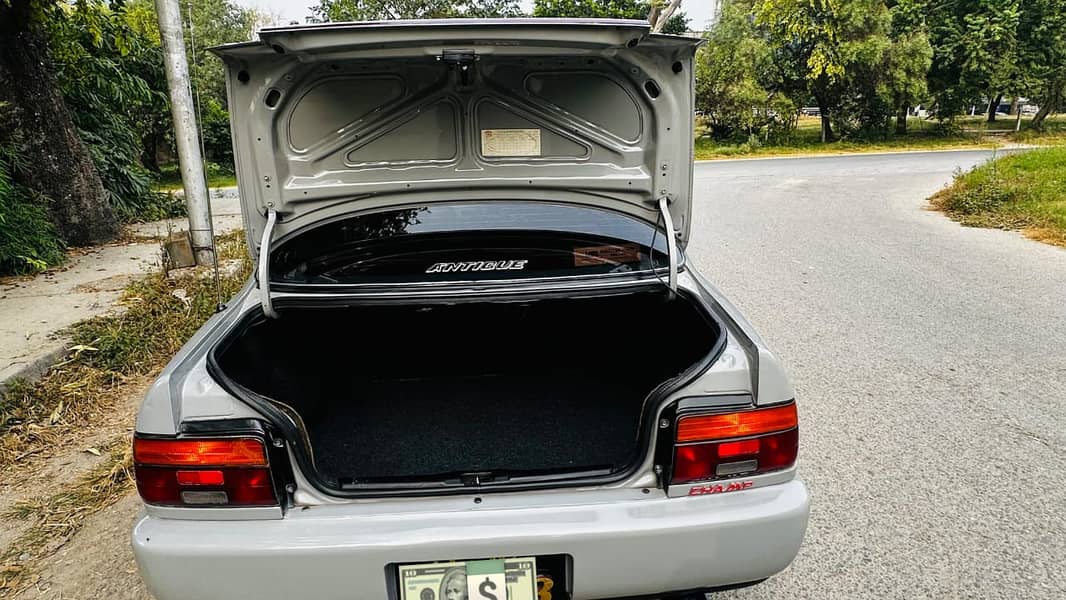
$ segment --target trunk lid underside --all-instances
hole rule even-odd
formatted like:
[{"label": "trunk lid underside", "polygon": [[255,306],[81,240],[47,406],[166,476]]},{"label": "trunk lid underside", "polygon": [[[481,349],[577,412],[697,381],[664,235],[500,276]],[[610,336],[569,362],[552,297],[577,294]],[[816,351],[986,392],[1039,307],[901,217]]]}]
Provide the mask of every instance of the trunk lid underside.
[{"label": "trunk lid underside", "polygon": [[693,57],[700,40],[649,34],[646,22],[624,21],[508,19],[374,23],[264,29],[258,41],[215,48],[226,64],[237,171],[250,250],[255,250],[271,210],[279,213],[274,238],[346,212],[406,205],[413,195],[430,193],[440,201],[480,198],[525,198],[577,203],[617,210],[658,225],[664,199],[681,243],[688,237],[692,167]]}]

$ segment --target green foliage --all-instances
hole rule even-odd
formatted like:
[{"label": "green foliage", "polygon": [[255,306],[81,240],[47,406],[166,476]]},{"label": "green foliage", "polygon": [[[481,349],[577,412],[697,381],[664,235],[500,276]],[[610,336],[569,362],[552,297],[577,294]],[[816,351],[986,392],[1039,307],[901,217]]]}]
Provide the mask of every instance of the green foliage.
[{"label": "green foliage", "polygon": [[[222,62],[210,53],[207,49],[223,44],[251,40],[261,15],[254,10],[242,7],[229,0],[186,0],[181,3],[186,47],[189,57],[190,78],[200,103],[200,124],[207,159],[232,169],[233,160],[228,113],[226,109],[225,74]],[[155,154],[161,150],[170,151],[173,146],[169,113],[165,103],[154,114],[155,119],[141,137],[146,164],[155,165]],[[124,13],[129,28],[159,46],[159,34],[155,9],[153,0],[133,0],[126,5]],[[165,79],[159,79],[160,89],[166,90]]]},{"label": "green foliage", "polygon": [[958,173],[952,185],[931,198],[933,206],[944,211],[950,216],[967,225],[1008,229],[1023,229],[1031,236],[1048,242],[1066,246],[1066,145],[1009,155],[979,166],[966,173]]},{"label": "green foliage", "polygon": [[[1020,34],[1018,56],[1018,89],[1034,99],[1048,111],[1066,109],[1066,3],[1061,0],[1030,0],[1023,4],[1018,26]],[[1034,123],[1034,128],[1041,129],[1046,121],[1041,120]]]},{"label": "green foliage", "polygon": [[22,163],[10,139],[0,145],[0,275],[33,273],[63,262],[66,258],[63,246],[48,215],[46,200],[35,196],[32,192],[16,184],[11,175],[17,170],[31,167]]},{"label": "green foliage", "polygon": [[152,177],[142,165],[142,133],[151,126],[166,107],[161,48],[152,39],[136,31],[126,20],[122,7],[111,8],[99,1],[83,0],[70,7],[56,6],[47,21],[51,53],[61,91],[83,141],[87,146],[102,180],[112,208],[124,220],[155,219],[174,215],[173,204],[151,190]]},{"label": "green foliage", "polygon": [[229,114],[218,100],[212,97],[206,97],[201,100],[200,124],[205,154],[205,159],[211,163],[218,163],[231,170],[234,163],[233,158],[233,149],[230,130]]},{"label": "green foliage", "polygon": [[887,131],[891,117],[900,109],[921,101],[926,93],[925,79],[932,53],[925,31],[919,27],[894,28],[894,15],[884,0],[725,0],[720,20],[708,34],[708,47],[702,51],[697,85],[700,106],[727,136],[736,131],[765,130],[764,139],[791,130],[796,108],[813,100],[826,118],[823,134],[828,141],[833,137],[830,123],[842,134],[881,135]]},{"label": "green foliage", "polygon": [[751,0],[738,0],[725,3],[719,21],[707,35],[707,43],[697,52],[696,69],[696,107],[707,121],[712,136],[719,140],[744,138],[748,147],[758,143],[758,137],[780,139],[794,127],[797,107],[793,99],[788,96],[770,41],[764,33],[758,30],[750,18]]},{"label": "green foliage", "polygon": [[1020,0],[958,0],[944,3],[922,0],[926,8],[926,20],[934,50],[932,65],[929,75],[930,89],[936,97],[938,114],[943,118],[952,118],[983,97],[988,98],[1000,93],[1016,93],[1018,27],[1020,15]]},{"label": "green foliage", "polygon": [[517,0],[468,0],[464,1],[448,0],[321,0],[319,5],[311,9],[316,17],[324,21],[340,22],[345,21],[361,21],[469,17],[509,17],[522,15]]},{"label": "green foliage", "polygon": [[[534,0],[533,16],[540,17],[606,18],[646,20],[651,9],[652,2],[639,0]],[[676,13],[667,22],[661,32],[671,34],[681,34],[687,31],[689,20],[684,13]]]}]

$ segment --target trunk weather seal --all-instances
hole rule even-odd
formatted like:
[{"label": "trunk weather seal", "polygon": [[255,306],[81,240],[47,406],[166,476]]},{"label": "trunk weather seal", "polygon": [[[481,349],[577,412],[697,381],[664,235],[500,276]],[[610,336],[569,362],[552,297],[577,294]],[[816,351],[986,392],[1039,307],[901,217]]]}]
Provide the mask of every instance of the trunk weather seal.
[{"label": "trunk weather seal", "polygon": [[[332,497],[353,499],[362,498],[438,496],[538,490],[614,484],[633,476],[651,453],[656,452],[652,442],[656,434],[660,407],[669,396],[694,380],[713,365],[725,348],[729,333],[724,323],[705,306],[700,294],[680,289],[677,294],[693,304],[700,316],[718,328],[720,334],[707,354],[676,377],[664,381],[645,397],[637,441],[637,448],[629,465],[615,472],[602,475],[583,475],[586,471],[558,476],[545,475],[530,477],[530,481],[516,482],[512,479],[500,482],[488,482],[478,486],[445,486],[439,481],[406,486],[400,485],[384,487],[373,483],[374,489],[343,489],[339,481],[334,486],[319,474],[304,444],[305,437],[292,418],[263,396],[245,388],[228,377],[218,363],[217,354],[230,346],[237,334],[256,322],[267,319],[261,309],[253,309],[230,326],[206,355],[206,371],[226,391],[261,413],[275,426],[288,443],[302,475],[318,491]],[[317,302],[319,306],[333,303]],[[411,303],[405,302],[398,300],[397,304]]]}]

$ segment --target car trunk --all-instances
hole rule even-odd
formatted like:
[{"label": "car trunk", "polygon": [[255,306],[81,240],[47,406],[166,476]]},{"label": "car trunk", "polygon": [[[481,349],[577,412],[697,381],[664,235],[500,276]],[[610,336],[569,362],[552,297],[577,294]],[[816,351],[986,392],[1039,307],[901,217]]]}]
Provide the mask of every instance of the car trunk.
[{"label": "car trunk", "polygon": [[282,308],[280,319],[255,319],[216,348],[215,360],[223,378],[266,399],[296,422],[317,478],[327,486],[340,489],[371,485],[453,485],[516,482],[549,476],[557,478],[616,475],[626,471],[646,452],[648,433],[643,425],[650,416],[661,385],[693,375],[718,345],[720,327],[688,298],[656,292],[597,297],[394,306],[373,305],[330,308]]}]

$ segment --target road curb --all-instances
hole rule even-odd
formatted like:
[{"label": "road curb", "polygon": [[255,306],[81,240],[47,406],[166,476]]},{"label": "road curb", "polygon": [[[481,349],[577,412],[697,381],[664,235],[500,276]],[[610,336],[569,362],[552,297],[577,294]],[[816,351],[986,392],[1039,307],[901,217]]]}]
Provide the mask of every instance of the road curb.
[{"label": "road curb", "polygon": [[68,351],[67,340],[60,340],[44,349],[35,356],[30,358],[13,372],[3,376],[0,380],[0,397],[4,396],[11,384],[17,380],[21,380],[28,383],[36,382],[56,364],[66,357]]}]

